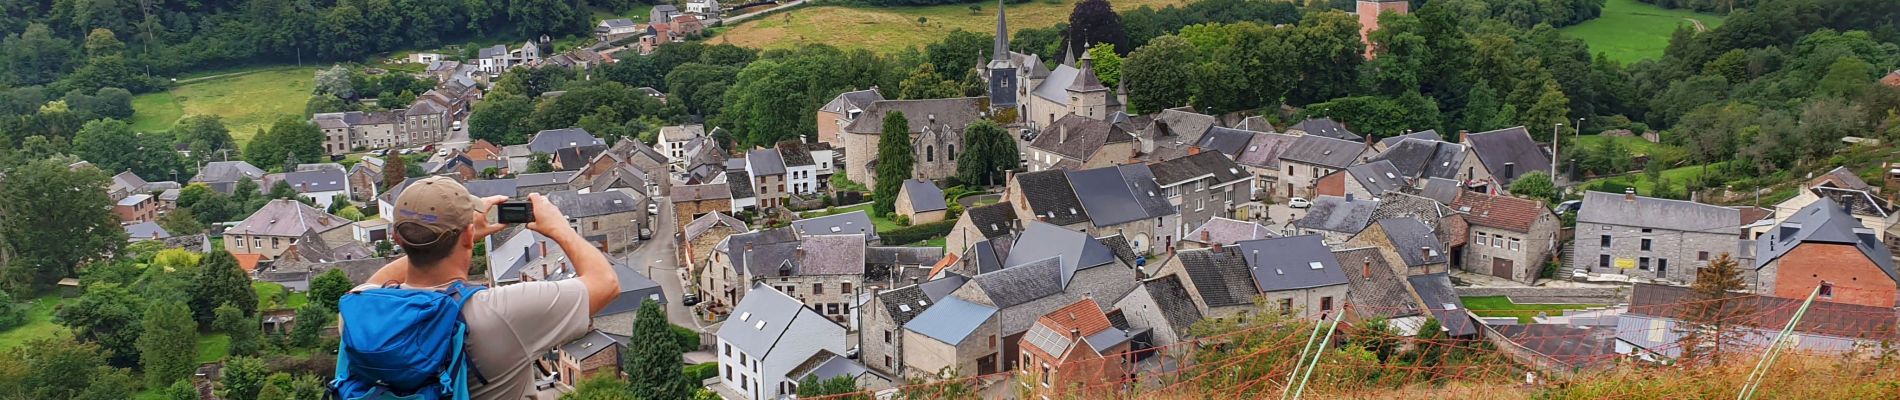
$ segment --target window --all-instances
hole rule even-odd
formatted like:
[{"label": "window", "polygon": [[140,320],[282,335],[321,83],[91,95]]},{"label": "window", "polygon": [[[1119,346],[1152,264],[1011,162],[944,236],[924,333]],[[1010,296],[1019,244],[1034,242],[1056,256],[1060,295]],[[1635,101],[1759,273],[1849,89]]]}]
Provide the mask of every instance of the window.
[{"label": "window", "polygon": [[956,144],[948,144],[947,147],[946,156],[947,160],[951,161],[955,161],[956,157]]},{"label": "window", "polygon": [[1280,313],[1285,314],[1290,313],[1292,305],[1292,299],[1280,299],[1279,302]]},{"label": "window", "polygon": [[1639,269],[1647,271],[1650,270],[1650,257],[1639,257]]},{"label": "window", "polygon": [[884,341],[887,343],[893,343],[893,338],[894,332],[891,330],[885,330],[884,333]]},{"label": "window", "polygon": [[280,238],[273,237],[271,241],[271,244],[272,248],[276,248],[276,247],[280,246]]},{"label": "window", "polygon": [[724,355],[730,357],[732,354],[731,347],[729,343],[723,343],[722,346]]},{"label": "window", "polygon": [[1496,248],[1502,248],[1504,245],[1504,238],[1500,235],[1493,234],[1492,237],[1492,246]]},{"label": "window", "polygon": [[812,294],[816,295],[823,294],[822,283],[813,283],[812,286]]},{"label": "window", "polygon": [[996,347],[997,343],[997,337],[994,335],[990,335],[988,339],[988,343],[990,348],[994,349]]},{"label": "window", "polygon": [[1698,251],[1697,256],[1697,261],[1709,261],[1709,252],[1705,251]]},{"label": "window", "polygon": [[1519,238],[1510,238],[1509,250],[1515,252],[1520,251],[1520,247],[1521,241]]},{"label": "window", "polygon": [[1610,235],[1600,235],[1600,247],[1607,248],[1611,246],[1612,239]]},{"label": "window", "polygon": [[841,293],[852,293],[852,284],[849,282],[841,283],[841,290],[840,288]]},{"label": "window", "polygon": [[1325,296],[1321,298],[1321,311],[1331,311],[1333,303],[1333,297],[1329,296]]},{"label": "window", "polygon": [[1821,282],[1819,289],[1819,297],[1827,298],[1831,298],[1833,295],[1833,284],[1826,282]]},{"label": "window", "polygon": [[725,379],[729,381],[733,380],[733,370],[730,365],[724,365],[724,373]]},{"label": "window", "polygon": [[596,230],[596,231],[600,229],[599,221],[593,221],[591,225],[592,225],[592,230]]},{"label": "window", "polygon": [[1667,259],[1658,258],[1657,261],[1657,268],[1658,272],[1667,270]]},{"label": "window", "polygon": [[748,362],[747,357],[746,358],[742,352],[740,358],[739,356],[739,361],[742,368],[742,369],[748,366]]},{"label": "window", "polygon": [[1653,229],[1649,228],[1642,228],[1641,231],[1643,233],[1651,233]]},{"label": "window", "polygon": [[1611,261],[1611,255],[1604,254],[1599,256],[1599,267],[1604,268],[1609,268]]},{"label": "window", "polygon": [[884,357],[884,365],[888,368],[894,367],[892,365],[892,357],[887,355],[885,356]]},{"label": "window", "polygon": [[750,380],[745,379],[741,379],[740,381],[742,390],[750,390],[749,384]]},{"label": "window", "polygon": [[1047,364],[1042,364],[1040,368],[1041,372],[1041,384],[1045,387],[1050,387],[1050,380],[1051,370]]},{"label": "window", "polygon": [[1291,175],[1294,173],[1293,169],[1295,168],[1291,165],[1288,165],[1287,168],[1287,172],[1285,172],[1289,175]]},{"label": "window", "polygon": [[925,149],[925,162],[934,162],[934,146],[927,145]]},{"label": "window", "polygon": [[1652,239],[1646,238],[1640,239],[1640,249],[1643,251],[1650,251],[1652,246]]}]

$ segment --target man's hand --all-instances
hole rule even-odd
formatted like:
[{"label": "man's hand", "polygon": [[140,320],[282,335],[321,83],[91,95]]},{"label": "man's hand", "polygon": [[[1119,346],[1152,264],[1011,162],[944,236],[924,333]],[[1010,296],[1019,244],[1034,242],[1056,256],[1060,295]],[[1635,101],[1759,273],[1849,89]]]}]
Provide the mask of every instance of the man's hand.
[{"label": "man's hand", "polygon": [[533,193],[528,196],[532,209],[534,220],[526,225],[527,229],[549,238],[558,239],[575,234],[568,222],[568,218],[550,201],[544,196],[538,193]]},{"label": "man's hand", "polygon": [[478,242],[491,235],[504,229],[507,225],[498,223],[491,222],[487,215],[496,206],[508,200],[507,196],[496,195],[480,199],[483,206],[479,209],[474,211],[475,215],[473,216],[469,231],[472,235],[472,240]]}]

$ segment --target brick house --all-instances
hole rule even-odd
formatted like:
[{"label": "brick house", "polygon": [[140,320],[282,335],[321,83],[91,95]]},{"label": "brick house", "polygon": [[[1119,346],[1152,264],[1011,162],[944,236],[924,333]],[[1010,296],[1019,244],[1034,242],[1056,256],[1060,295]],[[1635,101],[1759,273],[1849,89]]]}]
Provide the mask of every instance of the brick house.
[{"label": "brick house", "polygon": [[594,330],[574,341],[564,344],[557,348],[559,374],[563,383],[571,387],[578,385],[581,380],[603,375],[618,378],[621,371],[621,351],[625,346],[615,338],[598,330]]},{"label": "brick house", "polygon": [[1538,201],[1476,192],[1462,192],[1451,205],[1468,225],[1469,238],[1457,259],[1462,270],[1527,283],[1533,282],[1558,245],[1556,240],[1561,224],[1556,215]]},{"label": "brick house", "polygon": [[1755,285],[1755,292],[1780,298],[1803,299],[1818,288],[1820,300],[1885,308],[1894,308],[1900,273],[1895,270],[1892,253],[1878,239],[1874,230],[1865,227],[1841,204],[1828,199],[1821,199],[1788,216],[1765,236],[1756,241],[1754,250],[1757,257],[1752,273],[1744,273]]},{"label": "brick house", "polygon": [[158,204],[156,196],[142,193],[127,196],[117,201],[113,208],[114,214],[118,216],[122,224],[132,224],[155,221],[157,218]]},{"label": "brick house", "polygon": [[1100,305],[1092,299],[1086,298],[1042,316],[1020,341],[1021,364],[1034,382],[1030,391],[1053,397],[1063,397],[1063,393],[1073,390],[1082,391],[1092,385],[1123,380],[1129,377],[1135,356],[1131,351],[1135,333],[1114,326]]},{"label": "brick house", "polygon": [[1729,253],[1749,263],[1737,236],[1741,233],[1740,210],[1694,202],[1637,196],[1632,190],[1621,195],[1599,192],[1586,192],[1577,219],[1574,247],[1569,265],[1592,273],[1629,275],[1633,277],[1661,279],[1681,283],[1693,282],[1697,270],[1720,254]]},{"label": "brick house", "polygon": [[673,217],[676,225],[685,224],[709,213],[731,211],[731,191],[726,183],[714,183],[702,185],[687,185],[674,188],[671,198],[674,213]]}]

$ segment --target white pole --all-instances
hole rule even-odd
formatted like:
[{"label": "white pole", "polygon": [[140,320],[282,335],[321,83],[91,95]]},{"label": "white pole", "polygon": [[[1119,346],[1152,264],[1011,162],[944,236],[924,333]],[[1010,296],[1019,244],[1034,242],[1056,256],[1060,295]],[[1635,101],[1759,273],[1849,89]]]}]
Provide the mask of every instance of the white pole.
[{"label": "white pole", "polygon": [[[1783,345],[1818,295],[1821,287],[1817,286],[1807,298],[1793,316],[1770,344],[1763,357],[1750,374],[1737,398],[1739,400],[1745,400],[1752,399],[1754,394],[1760,387],[1761,381],[1769,372],[1768,368],[1778,356]],[[1721,340],[1719,333],[1715,340]]]}]

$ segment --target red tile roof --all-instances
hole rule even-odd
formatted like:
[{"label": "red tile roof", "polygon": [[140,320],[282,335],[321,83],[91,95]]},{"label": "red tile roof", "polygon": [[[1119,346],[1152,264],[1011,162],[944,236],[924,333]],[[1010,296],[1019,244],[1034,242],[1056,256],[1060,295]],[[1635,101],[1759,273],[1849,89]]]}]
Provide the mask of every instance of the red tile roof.
[{"label": "red tile roof", "polygon": [[1528,232],[1540,217],[1550,215],[1551,211],[1538,201],[1498,195],[1493,195],[1468,191],[1460,194],[1452,204],[1452,208],[1463,214],[1465,219],[1470,225],[1506,229],[1521,232]]},{"label": "red tile roof", "polygon": [[1043,316],[1038,322],[1059,332],[1065,333],[1072,329],[1079,330],[1082,336],[1087,336],[1104,331],[1112,326],[1105,313],[1101,311],[1100,306],[1092,299],[1086,298],[1077,302],[1054,311]]},{"label": "red tile roof", "polygon": [[249,253],[239,253],[233,252],[232,255],[242,269],[248,273],[255,271],[263,256],[261,254]]}]

